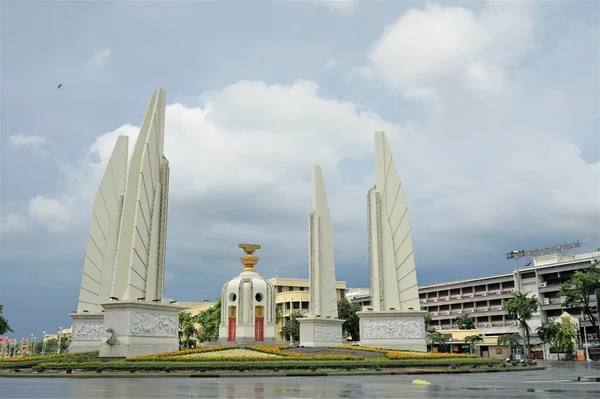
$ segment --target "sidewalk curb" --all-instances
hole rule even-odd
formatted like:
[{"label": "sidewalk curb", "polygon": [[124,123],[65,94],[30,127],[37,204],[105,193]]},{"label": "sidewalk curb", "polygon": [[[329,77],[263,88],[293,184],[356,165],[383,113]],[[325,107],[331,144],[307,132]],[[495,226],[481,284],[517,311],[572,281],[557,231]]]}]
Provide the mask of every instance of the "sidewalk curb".
[{"label": "sidewalk curb", "polygon": [[[522,367],[524,368],[506,369],[439,370],[409,369],[384,371],[330,372],[314,372],[258,373],[222,374],[200,373],[201,372],[180,374],[174,373],[155,373],[149,374],[135,373],[127,374],[123,373],[117,374],[113,374],[109,372],[101,373],[92,373],[70,374],[46,372],[47,373],[12,373],[0,374],[0,378],[69,378],[98,379],[106,378],[129,379],[160,378],[252,378],[275,377],[325,377],[358,376],[423,375],[456,374],[474,374],[529,371],[534,371],[545,370],[545,367]],[[595,378],[593,377],[577,377],[581,381],[586,381],[582,378]]]}]

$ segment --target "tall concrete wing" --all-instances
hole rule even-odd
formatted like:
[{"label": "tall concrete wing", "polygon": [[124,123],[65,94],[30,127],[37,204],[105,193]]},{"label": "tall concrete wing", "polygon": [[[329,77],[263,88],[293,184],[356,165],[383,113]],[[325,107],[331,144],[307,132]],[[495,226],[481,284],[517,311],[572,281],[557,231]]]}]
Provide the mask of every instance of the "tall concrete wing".
[{"label": "tall concrete wing", "polygon": [[164,277],[168,183],[169,165],[163,154],[164,146],[165,95],[164,89],[156,89],[153,94],[141,127],[130,162],[127,186],[125,193],[113,283],[111,296],[123,300],[144,300],[148,301],[161,299]]},{"label": "tall concrete wing", "polygon": [[309,219],[309,252],[310,296],[310,314],[312,318],[316,316],[338,318],[336,288],[335,267],[333,237],[333,226],[327,199],[321,168],[315,165],[313,169],[313,210]]},{"label": "tall concrete wing", "polygon": [[376,185],[368,193],[368,208],[370,275],[373,310],[377,311],[398,310],[420,310],[416,272],[406,198],[402,183],[396,167],[384,132],[375,132],[375,169]]},{"label": "tall concrete wing", "polygon": [[127,174],[128,136],[119,136],[94,200],[93,209],[84,262],[77,313],[100,313],[102,309],[100,304],[109,300],[112,281],[123,197],[125,189]]}]

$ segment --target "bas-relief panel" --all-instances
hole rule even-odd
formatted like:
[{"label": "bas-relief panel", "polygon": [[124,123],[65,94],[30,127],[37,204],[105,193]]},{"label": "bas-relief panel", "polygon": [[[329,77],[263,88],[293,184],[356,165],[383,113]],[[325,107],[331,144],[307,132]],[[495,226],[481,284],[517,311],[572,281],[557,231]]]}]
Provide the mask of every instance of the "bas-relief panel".
[{"label": "bas-relief panel", "polygon": [[74,327],[73,340],[78,341],[93,341],[102,339],[104,331],[103,330],[103,323],[99,322],[92,322],[90,323],[75,324]]},{"label": "bas-relief panel", "polygon": [[393,339],[416,338],[423,338],[422,333],[423,325],[420,319],[395,319],[390,320],[366,320],[364,323],[364,331],[362,335],[365,339]]},{"label": "bas-relief panel", "polygon": [[178,315],[165,315],[139,312],[132,315],[131,335],[138,336],[170,337],[177,337],[178,333]]},{"label": "bas-relief panel", "polygon": [[313,339],[317,342],[339,342],[342,337],[342,329],[341,325],[339,326],[315,326],[314,331],[314,335]]}]

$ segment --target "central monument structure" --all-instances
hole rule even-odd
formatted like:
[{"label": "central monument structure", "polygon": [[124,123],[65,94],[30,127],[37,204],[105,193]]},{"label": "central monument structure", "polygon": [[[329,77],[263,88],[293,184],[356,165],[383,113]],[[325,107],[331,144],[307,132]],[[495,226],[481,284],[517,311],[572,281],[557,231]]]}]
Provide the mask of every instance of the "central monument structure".
[{"label": "central monument structure", "polygon": [[338,319],[333,234],[333,226],[327,199],[321,168],[315,164],[313,168],[313,209],[309,219],[309,287],[310,293],[309,312],[307,317],[297,319],[300,325],[300,345],[309,347],[342,346],[342,326],[344,320]]},{"label": "central monument structure", "polygon": [[420,310],[415,261],[405,192],[397,170],[384,132],[375,132],[375,171],[376,185],[368,191],[368,226],[370,281],[372,308],[357,313],[360,319],[360,335],[361,345],[385,348],[426,351],[425,327],[424,318],[426,312]]},{"label": "central monument structure", "polygon": [[163,298],[167,221],[169,174],[169,162],[164,156],[165,90],[155,89],[147,110],[127,170],[128,137],[119,136],[94,201],[91,224],[87,242],[77,313],[72,313],[73,327],[71,351],[76,352],[100,349],[100,356],[118,358],[178,350],[178,313],[181,308]]},{"label": "central monument structure", "polygon": [[253,254],[262,246],[254,244],[238,244],[240,248],[247,254],[239,259],[244,267],[240,274],[223,286],[221,300],[221,322],[219,328],[219,343],[232,345],[236,344],[243,345],[258,343],[276,343],[276,325],[275,290],[273,283],[265,279],[254,270],[259,258]]}]

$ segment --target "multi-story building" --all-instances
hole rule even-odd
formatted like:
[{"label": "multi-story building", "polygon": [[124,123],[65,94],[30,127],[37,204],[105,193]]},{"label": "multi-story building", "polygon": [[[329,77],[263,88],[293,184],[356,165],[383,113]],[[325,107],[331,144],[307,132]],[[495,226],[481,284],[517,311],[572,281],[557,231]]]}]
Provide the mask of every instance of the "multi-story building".
[{"label": "multi-story building", "polygon": [[[600,258],[600,251],[576,255],[557,254],[534,257],[530,266],[517,269],[510,273],[430,285],[419,287],[419,296],[421,308],[430,314],[433,328],[439,330],[449,330],[454,328],[454,321],[458,316],[466,314],[473,318],[477,328],[483,335],[490,336],[518,332],[517,321],[509,318],[504,306],[505,301],[512,297],[512,292],[516,290],[534,295],[540,300],[540,309],[529,323],[533,333],[538,326],[553,321],[565,311],[580,320],[582,340],[587,336],[587,342],[597,342],[598,338],[580,309],[566,307],[559,294],[560,284],[567,281],[577,271],[589,267],[595,258]],[[348,295],[352,302],[360,303],[364,306],[370,306],[370,296],[362,288],[360,293],[352,296]],[[596,298],[592,295],[592,306],[597,304]]]},{"label": "multi-story building", "polygon": [[[309,279],[274,278],[270,279],[274,286],[276,291],[276,306],[281,308],[283,319],[278,326],[278,333],[290,318],[292,314],[296,312],[301,313],[307,313],[309,310],[310,297],[309,290]],[[345,298],[346,286],[346,281],[336,281],[336,290],[338,301]]]}]

